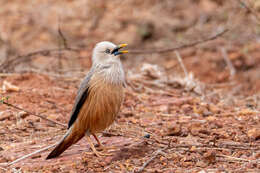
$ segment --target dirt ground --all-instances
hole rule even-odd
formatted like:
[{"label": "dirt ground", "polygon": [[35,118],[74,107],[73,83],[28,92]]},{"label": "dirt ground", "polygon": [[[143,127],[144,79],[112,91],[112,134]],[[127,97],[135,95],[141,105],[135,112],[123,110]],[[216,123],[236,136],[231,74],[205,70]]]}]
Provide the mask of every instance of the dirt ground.
[{"label": "dirt ground", "polygon": [[[130,53],[122,57],[127,79],[124,102],[115,123],[108,129],[98,135],[105,146],[116,146],[110,150],[111,156],[96,157],[91,151],[85,138],[68,149],[57,159],[44,160],[51,149],[42,152],[9,166],[4,165],[25,155],[53,144],[60,140],[66,131],[66,127],[55,124],[0,103],[0,172],[193,172],[207,173],[212,172],[260,172],[260,25],[260,1],[256,0],[241,1],[237,0],[226,1],[216,0],[159,0],[141,1],[137,0],[91,1],[63,1],[47,0],[41,3],[29,0],[19,1],[0,0],[0,99],[8,98],[8,103],[63,124],[67,124],[79,84],[91,66],[91,50],[97,42],[107,40],[117,43],[128,43]],[[131,54],[131,50],[147,50],[154,51],[188,44],[211,37],[228,28],[226,33],[210,41],[190,47],[165,53]]]}]

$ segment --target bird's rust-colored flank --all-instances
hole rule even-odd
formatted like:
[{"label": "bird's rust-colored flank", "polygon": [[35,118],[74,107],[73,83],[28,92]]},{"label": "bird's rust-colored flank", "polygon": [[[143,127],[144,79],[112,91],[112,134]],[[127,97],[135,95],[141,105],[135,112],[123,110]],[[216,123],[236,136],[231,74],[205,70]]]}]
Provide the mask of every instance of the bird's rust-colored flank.
[{"label": "bird's rust-colored flank", "polygon": [[108,82],[104,80],[104,78],[97,74],[98,75],[93,75],[92,79],[90,80],[89,95],[86,102],[85,102],[80,111],[79,116],[74,125],[74,129],[77,131],[84,131],[89,130],[90,133],[96,133],[102,131],[112,124],[116,116],[119,111],[122,101],[123,97],[123,86],[120,84],[113,84]]}]

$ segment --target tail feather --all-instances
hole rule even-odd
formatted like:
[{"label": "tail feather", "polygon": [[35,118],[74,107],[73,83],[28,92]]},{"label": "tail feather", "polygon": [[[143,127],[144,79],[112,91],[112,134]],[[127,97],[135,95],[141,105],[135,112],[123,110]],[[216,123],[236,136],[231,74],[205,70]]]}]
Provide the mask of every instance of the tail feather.
[{"label": "tail feather", "polygon": [[64,136],[63,138],[60,142],[54,149],[47,157],[46,160],[49,159],[51,159],[57,157],[61,154],[68,148],[72,145],[79,141],[84,135],[85,134],[78,135],[80,134],[75,135],[71,133],[71,127]]}]

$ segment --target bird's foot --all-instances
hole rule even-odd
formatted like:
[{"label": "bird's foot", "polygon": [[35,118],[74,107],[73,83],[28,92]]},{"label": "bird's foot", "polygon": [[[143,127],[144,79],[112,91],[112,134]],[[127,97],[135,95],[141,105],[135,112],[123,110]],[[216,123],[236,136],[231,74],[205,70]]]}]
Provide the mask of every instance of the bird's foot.
[{"label": "bird's foot", "polygon": [[91,152],[85,152],[85,153],[90,155],[94,153],[97,157],[107,156],[111,156],[113,154],[109,153],[106,153],[98,151],[95,151]]},{"label": "bird's foot", "polygon": [[118,148],[115,146],[108,146],[100,145],[102,146],[98,145],[97,148],[99,150],[104,150],[102,151],[110,150],[114,150]]},{"label": "bird's foot", "polygon": [[[92,142],[89,136],[87,136],[87,139],[90,145],[90,147],[96,156],[100,157],[101,156],[110,156],[113,155],[109,153],[105,153],[98,151],[97,150],[93,143]],[[99,148],[103,149],[102,148],[104,149],[102,150],[109,150],[104,148],[107,148],[103,146],[100,142],[97,137],[96,138],[94,134],[93,136],[97,139],[99,146]]]}]

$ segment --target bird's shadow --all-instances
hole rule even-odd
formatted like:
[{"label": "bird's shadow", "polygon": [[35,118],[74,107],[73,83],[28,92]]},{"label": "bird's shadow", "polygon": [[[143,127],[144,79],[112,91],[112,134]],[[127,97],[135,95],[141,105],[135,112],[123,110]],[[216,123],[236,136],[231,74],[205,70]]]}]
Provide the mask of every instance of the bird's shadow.
[{"label": "bird's shadow", "polygon": [[[125,143],[125,145],[114,146],[117,148],[117,149],[111,152],[112,155],[107,157],[111,157],[111,162],[115,161],[126,160],[132,158],[144,157],[150,151],[152,151],[152,147],[146,140],[142,140],[137,142],[131,143]],[[66,160],[72,157],[72,156],[77,157],[81,157],[81,153],[85,151],[85,149],[80,149],[77,147],[75,147],[67,153],[65,152],[62,156],[58,157],[63,160]],[[89,150],[90,151],[91,151],[90,147]],[[94,153],[93,154],[94,156]]]},{"label": "bird's shadow", "polygon": [[132,158],[143,157],[152,150],[150,145],[145,141],[142,141],[135,144],[133,144],[129,146],[123,146],[119,147],[119,150],[115,151],[112,157],[111,161],[128,160],[126,159]]}]

